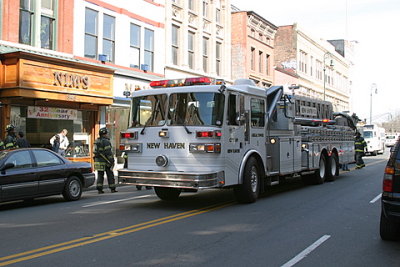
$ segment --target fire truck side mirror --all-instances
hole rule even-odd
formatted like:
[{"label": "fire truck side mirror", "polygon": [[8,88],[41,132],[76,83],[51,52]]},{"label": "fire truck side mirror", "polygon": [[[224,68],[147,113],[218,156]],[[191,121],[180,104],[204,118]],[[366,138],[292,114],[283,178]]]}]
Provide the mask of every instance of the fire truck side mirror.
[{"label": "fire truck side mirror", "polygon": [[237,115],[236,119],[237,125],[244,125],[245,123],[245,115],[246,114],[242,113],[243,114],[237,113]]}]

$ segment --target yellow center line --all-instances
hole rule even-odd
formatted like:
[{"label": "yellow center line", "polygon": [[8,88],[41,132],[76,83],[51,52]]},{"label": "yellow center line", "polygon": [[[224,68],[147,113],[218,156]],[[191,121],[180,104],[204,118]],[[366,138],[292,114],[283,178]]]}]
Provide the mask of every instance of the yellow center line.
[{"label": "yellow center line", "polygon": [[224,208],[233,204],[235,202],[227,202],[185,212],[165,217],[142,223],[94,235],[91,237],[86,237],[73,240],[36,249],[24,252],[3,257],[0,258],[0,266],[4,266],[36,258],[55,253],[86,245],[117,237],[142,230],[179,220]]}]

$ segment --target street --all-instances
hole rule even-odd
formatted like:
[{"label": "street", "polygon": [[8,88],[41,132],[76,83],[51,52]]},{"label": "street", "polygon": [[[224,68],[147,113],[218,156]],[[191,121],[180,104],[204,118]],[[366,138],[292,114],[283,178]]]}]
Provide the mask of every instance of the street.
[{"label": "street", "polygon": [[389,155],[387,150],[384,155],[364,157],[367,167],[357,171],[352,164],[350,172],[342,172],[335,181],[316,186],[304,186],[299,178],[271,188],[255,203],[246,205],[235,203],[232,190],[209,190],[196,193],[183,193],[177,202],[165,202],[158,199],[153,190],[138,191],[132,186],[119,187],[117,194],[111,194],[106,187],[106,194],[98,195],[96,191],[85,191],[80,201],[66,202],[59,196],[36,199],[30,203],[22,202],[0,203],[0,266],[294,266],[400,266],[400,242],[382,242],[379,233],[380,197],[383,172]]}]

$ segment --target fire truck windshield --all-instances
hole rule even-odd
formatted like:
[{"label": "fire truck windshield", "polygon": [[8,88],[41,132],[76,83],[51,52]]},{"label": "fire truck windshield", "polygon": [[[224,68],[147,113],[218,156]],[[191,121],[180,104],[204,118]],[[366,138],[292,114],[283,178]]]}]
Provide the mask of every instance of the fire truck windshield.
[{"label": "fire truck windshield", "polygon": [[206,92],[193,92],[189,93],[177,93],[171,94],[169,98],[168,121],[168,125],[198,126],[209,125],[221,126],[222,125],[224,110],[224,95],[220,93]]},{"label": "fire truck windshield", "polygon": [[167,94],[162,94],[160,95],[150,95],[146,96],[136,97],[132,99],[132,122],[131,127],[142,127],[164,125],[165,123],[165,114],[167,102]]}]

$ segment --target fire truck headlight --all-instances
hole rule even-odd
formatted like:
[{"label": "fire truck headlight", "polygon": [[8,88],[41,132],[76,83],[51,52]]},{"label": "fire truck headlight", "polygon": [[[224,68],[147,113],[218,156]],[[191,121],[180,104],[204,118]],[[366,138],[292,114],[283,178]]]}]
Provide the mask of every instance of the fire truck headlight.
[{"label": "fire truck headlight", "polygon": [[164,155],[159,155],[161,156],[157,156],[156,160],[156,164],[161,167],[164,167],[168,165],[168,158]]},{"label": "fire truck headlight", "polygon": [[164,129],[160,131],[159,132],[159,137],[168,138],[169,137],[168,132],[168,130],[164,130]]},{"label": "fire truck headlight", "polygon": [[122,151],[124,151],[136,153],[141,153],[142,151],[142,144],[140,143],[137,143],[133,144],[120,144],[119,149]]},{"label": "fire truck headlight", "polygon": [[192,153],[221,153],[221,144],[219,143],[206,143],[208,144],[202,143],[191,143],[189,146],[189,151]]},{"label": "fire truck headlight", "polygon": [[275,138],[271,138],[270,141],[271,144],[275,144],[276,143],[276,139]]}]

